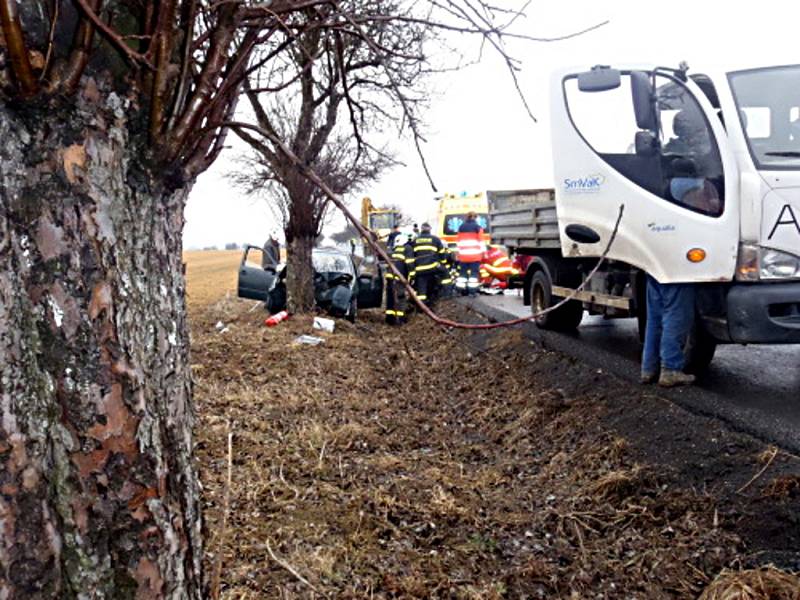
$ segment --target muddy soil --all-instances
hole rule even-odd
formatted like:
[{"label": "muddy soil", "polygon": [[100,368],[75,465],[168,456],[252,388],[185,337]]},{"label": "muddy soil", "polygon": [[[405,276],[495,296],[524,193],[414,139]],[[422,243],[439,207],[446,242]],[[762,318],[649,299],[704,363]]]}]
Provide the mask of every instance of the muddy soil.
[{"label": "muddy soil", "polygon": [[[274,328],[264,328],[261,307],[230,297],[210,305],[191,304],[199,466],[204,489],[208,572],[224,598],[696,598],[723,568],[739,569],[772,563],[783,569],[800,569],[800,459],[724,427],[719,422],[690,414],[658,396],[657,389],[636,387],[533,345],[514,329],[482,334],[442,330],[419,317],[404,328],[385,327],[378,312],[363,311],[356,326],[340,320],[319,346],[292,344],[297,335],[312,333],[309,319],[293,319]],[[454,304],[441,309],[455,318],[474,318]],[[232,440],[230,465],[226,440]]]}]

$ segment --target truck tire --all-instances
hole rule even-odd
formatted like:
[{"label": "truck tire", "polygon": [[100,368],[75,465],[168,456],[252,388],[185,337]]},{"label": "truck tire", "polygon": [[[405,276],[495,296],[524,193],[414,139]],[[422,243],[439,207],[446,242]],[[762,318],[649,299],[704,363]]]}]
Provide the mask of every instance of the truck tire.
[{"label": "truck tire", "polygon": [[[583,305],[577,301],[570,301],[554,311],[535,318],[534,321],[539,328],[557,331],[573,331],[577,329],[583,317]],[[531,309],[534,314],[561,301],[552,297],[552,285],[549,275],[543,270],[536,271],[531,279],[530,288]]]},{"label": "truck tire", "polygon": [[647,288],[646,277],[640,273],[636,280],[636,315],[638,330],[638,335],[640,344],[644,344],[647,320]]},{"label": "truck tire", "polygon": [[[700,374],[706,371],[710,365],[714,357],[717,346],[717,342],[705,329],[702,325],[699,316],[696,316],[695,322],[684,346],[685,366],[685,371],[694,374]],[[639,316],[639,331],[643,342],[647,323],[646,312],[642,311]]]},{"label": "truck tire", "polygon": [[694,374],[700,374],[707,370],[714,357],[717,345],[717,341],[707,332],[700,322],[699,317],[696,317],[694,326],[688,337],[684,350],[686,361],[685,371]]}]

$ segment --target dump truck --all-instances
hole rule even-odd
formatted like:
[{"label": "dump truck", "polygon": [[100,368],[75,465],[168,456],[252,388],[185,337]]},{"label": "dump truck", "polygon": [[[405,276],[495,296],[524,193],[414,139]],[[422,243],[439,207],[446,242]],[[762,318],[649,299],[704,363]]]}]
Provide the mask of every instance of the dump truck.
[{"label": "dump truck", "polygon": [[[586,311],[609,318],[638,317],[641,337],[646,323],[646,274],[663,283],[691,282],[697,284],[696,323],[686,347],[688,370],[698,371],[710,364],[718,343],[800,344],[800,65],[695,72],[682,65],[676,68],[599,66],[556,72],[551,87],[552,142],[555,188],[487,192],[491,239],[530,259],[524,278],[524,300],[535,313],[571,295],[575,299],[534,320],[539,327],[560,330],[576,329]],[[577,291],[608,246],[606,259],[584,289]],[[622,205],[623,211],[613,243],[608,247]]]}]

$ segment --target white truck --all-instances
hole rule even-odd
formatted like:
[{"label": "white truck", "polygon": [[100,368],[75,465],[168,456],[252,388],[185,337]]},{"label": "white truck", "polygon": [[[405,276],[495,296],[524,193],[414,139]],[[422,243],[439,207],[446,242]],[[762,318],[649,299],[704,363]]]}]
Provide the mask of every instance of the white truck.
[{"label": "white truck", "polygon": [[652,66],[613,68],[606,66],[562,71],[554,75],[551,97],[555,189],[492,191],[488,194],[492,240],[531,258],[525,276],[525,301],[535,311],[551,305],[578,288],[607,245],[622,204],[625,211],[605,263],[576,300],[536,320],[539,327],[565,330],[577,328],[585,310],[608,318],[638,316],[641,336],[646,322],[645,274],[663,283],[688,282],[698,283],[696,327],[686,347],[690,370],[701,370],[712,360],[717,343],[800,343],[800,65],[696,73],[683,66],[674,69]]}]

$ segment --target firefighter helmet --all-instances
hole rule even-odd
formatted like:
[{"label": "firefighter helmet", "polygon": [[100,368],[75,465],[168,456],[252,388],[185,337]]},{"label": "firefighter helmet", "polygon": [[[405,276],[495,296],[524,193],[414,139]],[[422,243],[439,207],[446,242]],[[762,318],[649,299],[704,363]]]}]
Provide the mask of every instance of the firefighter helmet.
[{"label": "firefighter helmet", "polygon": [[397,247],[398,248],[403,246],[407,244],[409,240],[409,236],[404,233],[399,233],[394,239],[393,243],[393,247]]}]

